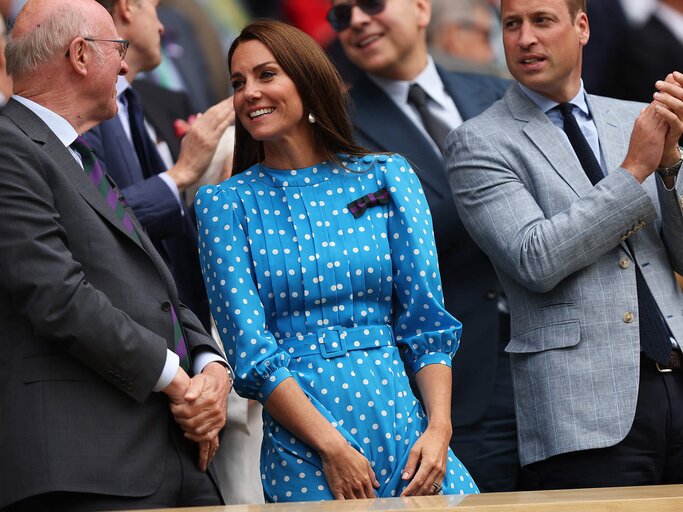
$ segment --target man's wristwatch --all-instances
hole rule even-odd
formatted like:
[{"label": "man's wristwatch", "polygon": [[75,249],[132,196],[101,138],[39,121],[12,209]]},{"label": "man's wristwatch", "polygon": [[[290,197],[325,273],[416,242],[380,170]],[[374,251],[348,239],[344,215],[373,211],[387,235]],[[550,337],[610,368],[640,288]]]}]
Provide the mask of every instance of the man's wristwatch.
[{"label": "man's wristwatch", "polygon": [[229,364],[225,367],[231,384],[231,386],[234,381],[234,373],[232,369]]},{"label": "man's wristwatch", "polygon": [[658,167],[655,171],[663,178],[671,176],[674,176],[678,174],[683,163],[683,148],[678,146],[679,155],[679,159],[672,166],[666,167]]}]

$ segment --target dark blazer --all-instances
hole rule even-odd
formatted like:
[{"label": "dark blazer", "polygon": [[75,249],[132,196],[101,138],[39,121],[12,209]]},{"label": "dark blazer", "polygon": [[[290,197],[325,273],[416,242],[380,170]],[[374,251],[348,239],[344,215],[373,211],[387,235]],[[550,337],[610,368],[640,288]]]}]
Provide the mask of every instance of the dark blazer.
[{"label": "dark blazer", "polygon": [[[208,302],[198,261],[196,228],[193,211],[183,203],[184,216],[174,194],[158,175],[163,169],[152,175],[145,176],[139,162],[133,145],[126,135],[118,117],[114,117],[89,131],[85,136],[108,173],[121,189],[128,203],[173,274],[181,299],[200,319],[206,328],[210,328]],[[134,88],[139,92],[145,115],[160,137],[168,144],[174,159],[179,155],[180,143],[173,130],[173,122],[177,119],[185,119],[193,113],[185,94],[172,91],[151,83],[138,81]]]},{"label": "dark blazer", "polygon": [[0,409],[3,419],[0,423],[0,508],[29,496],[52,491],[69,491],[128,496],[146,496],[158,489],[167,451],[167,435],[172,422],[166,396],[152,391],[164,365],[167,348],[173,348],[173,326],[169,304],[177,310],[191,356],[200,346],[217,353],[219,348],[190,311],[181,305],[170,273],[140,225],[134,221],[139,241],[133,239],[71,154],[44,123],[21,104],[11,99],[0,115],[0,211],[0,326]]},{"label": "dark blazer", "polygon": [[[446,309],[463,323],[463,333],[460,347],[453,362],[453,426],[463,426],[477,422],[487,409],[493,391],[499,342],[499,313],[497,307],[500,287],[493,268],[487,258],[469,236],[456,211],[445,172],[445,164],[419,129],[400,110],[386,94],[362,73],[349,91],[354,104],[351,113],[358,143],[376,150],[400,153],[409,159],[421,181],[433,217]],[[439,69],[440,76],[464,120],[477,116],[503,95],[510,83],[502,79],[480,75],[447,72]]]},{"label": "dark blazer", "polygon": [[633,29],[624,43],[619,61],[618,73],[613,82],[615,97],[646,102],[650,102],[655,91],[655,82],[666,78],[668,74],[675,70],[683,69],[683,45],[657,17],[652,17],[646,24],[639,28]]}]

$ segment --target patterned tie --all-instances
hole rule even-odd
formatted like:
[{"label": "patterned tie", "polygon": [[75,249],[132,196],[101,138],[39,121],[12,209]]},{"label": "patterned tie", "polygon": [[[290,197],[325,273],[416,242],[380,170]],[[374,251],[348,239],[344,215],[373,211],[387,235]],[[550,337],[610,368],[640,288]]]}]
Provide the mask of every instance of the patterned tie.
[{"label": "patterned tie", "polygon": [[[139,237],[135,229],[124,199],[117,189],[112,186],[100,163],[95,156],[93,149],[81,135],[69,146],[81,156],[84,170],[109,205],[115,212],[117,217],[123,224],[131,238],[140,243]],[[174,350],[180,359],[180,364],[184,370],[189,371],[190,364],[186,345],[182,329],[178,320],[175,308],[169,303],[174,330]]]},{"label": "patterned tie", "polygon": [[105,199],[108,204],[114,211],[117,217],[121,221],[127,232],[135,241],[139,242],[139,238],[131,220],[131,216],[126,207],[125,199],[120,194],[117,189],[112,186],[105,172],[96,157],[92,148],[82,136],[78,136],[70,147],[78,153],[81,157],[84,170],[100,193]]},{"label": "patterned tie", "polygon": [[445,141],[447,136],[451,130],[449,126],[443,121],[432,113],[428,107],[427,100],[427,95],[420,85],[414,83],[409,87],[408,102],[416,107],[426,130],[434,141],[441,152],[444,152]]},{"label": "patterned tie", "polygon": [[[639,325],[641,348],[649,358],[663,365],[668,364],[672,354],[671,336],[670,331],[635,259],[635,254],[631,244],[627,241],[628,246],[635,264],[637,292],[640,317]],[[593,185],[597,184],[604,176],[596,157],[579,126],[577,121],[572,112],[573,106],[570,102],[558,105],[564,121],[564,130],[586,174]]]},{"label": "patterned tie", "polygon": [[148,178],[166,170],[166,166],[160,156],[154,142],[151,138],[145,126],[143,111],[137,94],[130,86],[124,93],[126,100],[132,141],[145,178]]}]

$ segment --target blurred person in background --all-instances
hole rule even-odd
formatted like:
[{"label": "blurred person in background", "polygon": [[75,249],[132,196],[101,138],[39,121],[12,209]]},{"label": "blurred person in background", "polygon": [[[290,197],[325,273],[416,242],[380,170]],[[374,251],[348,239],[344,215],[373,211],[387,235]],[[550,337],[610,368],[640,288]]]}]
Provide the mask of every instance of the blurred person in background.
[{"label": "blurred person in background", "polygon": [[506,68],[499,66],[497,56],[499,52],[498,45],[499,22],[493,9],[487,0],[432,0],[432,16],[427,31],[429,51],[437,64],[450,71],[459,71],[508,76]]},{"label": "blurred person in background", "polygon": [[[140,90],[131,85],[140,72],[154,69],[161,60],[161,35],[164,29],[157,16],[158,0],[97,0],[110,12],[120,35],[131,42],[126,57],[128,75],[119,77],[117,84],[118,113],[115,117],[100,124],[85,135],[99,161],[120,187],[128,203],[144,227],[173,274],[181,299],[200,319],[208,331],[211,327],[209,310],[196,252],[196,228],[191,211],[187,207],[182,193],[197,182],[207,170],[221,138],[234,117],[232,100],[225,100],[208,110],[193,123],[181,139],[175,135],[175,119],[186,120],[193,113],[186,95],[165,89],[150,82],[140,84]],[[159,140],[164,140],[163,151],[159,151]],[[149,121],[158,121],[154,127]]]}]

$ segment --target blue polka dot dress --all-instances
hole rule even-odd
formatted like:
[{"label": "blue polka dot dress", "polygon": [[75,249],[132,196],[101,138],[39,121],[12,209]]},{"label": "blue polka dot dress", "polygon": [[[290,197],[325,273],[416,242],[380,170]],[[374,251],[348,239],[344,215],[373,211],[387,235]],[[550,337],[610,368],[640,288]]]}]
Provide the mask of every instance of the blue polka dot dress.
[{"label": "blue polka dot dress", "polygon": [[[219,185],[202,187],[196,197],[200,257],[212,311],[230,362],[236,372],[235,387],[239,395],[264,402],[285,378],[293,377],[320,413],[370,462],[381,486],[376,492],[379,497],[398,496],[407,484],[400,478],[411,448],[428,425],[425,413],[410,388],[404,364],[415,372],[430,364],[450,365],[458,346],[461,324],[444,310],[431,218],[419,181],[405,159],[398,155],[372,155],[342,158],[343,166],[326,163],[293,171],[273,170],[259,164]],[[333,500],[318,454],[264,412],[264,438],[261,454],[262,483],[267,501]],[[478,487],[450,449],[443,493],[474,493]],[[385,187],[390,191],[390,201],[368,207],[357,219],[346,205]]]}]

